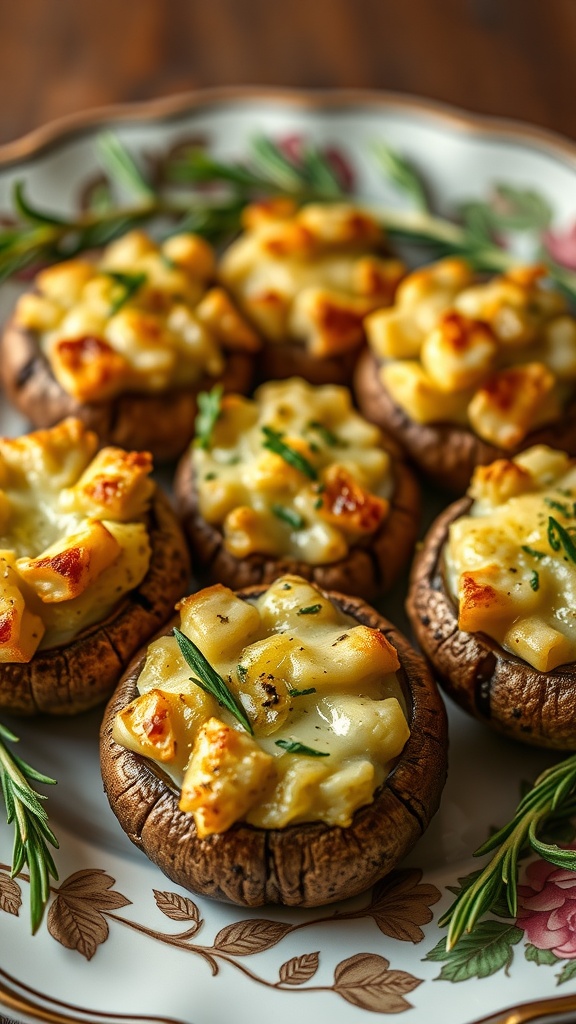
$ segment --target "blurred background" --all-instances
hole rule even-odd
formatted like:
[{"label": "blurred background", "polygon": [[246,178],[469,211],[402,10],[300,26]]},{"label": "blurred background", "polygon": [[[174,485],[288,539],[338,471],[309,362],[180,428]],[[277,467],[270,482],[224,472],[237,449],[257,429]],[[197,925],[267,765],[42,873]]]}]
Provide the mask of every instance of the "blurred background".
[{"label": "blurred background", "polygon": [[319,88],[345,87],[392,90],[430,98],[477,112],[525,120],[576,138],[574,83],[576,64],[576,0],[294,0],[281,4],[268,0],[0,0],[1,21],[0,52],[3,85],[0,109],[0,144],[8,142],[53,119],[104,105],[145,100],[204,87],[254,85]]}]

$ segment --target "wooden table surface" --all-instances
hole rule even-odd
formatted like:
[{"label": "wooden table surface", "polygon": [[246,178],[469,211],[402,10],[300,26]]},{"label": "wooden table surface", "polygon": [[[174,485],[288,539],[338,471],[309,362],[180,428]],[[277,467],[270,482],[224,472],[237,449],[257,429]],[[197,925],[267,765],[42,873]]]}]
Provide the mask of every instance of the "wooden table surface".
[{"label": "wooden table surface", "polygon": [[247,84],[324,88],[349,87],[393,90],[436,99],[474,111],[522,119],[576,137],[576,105],[574,101],[574,71],[576,64],[576,0],[295,0],[281,5],[270,0],[1,0],[0,62],[3,100],[0,106],[0,144],[14,139],[48,121],[89,108],[120,102],[140,101],[202,87]]}]

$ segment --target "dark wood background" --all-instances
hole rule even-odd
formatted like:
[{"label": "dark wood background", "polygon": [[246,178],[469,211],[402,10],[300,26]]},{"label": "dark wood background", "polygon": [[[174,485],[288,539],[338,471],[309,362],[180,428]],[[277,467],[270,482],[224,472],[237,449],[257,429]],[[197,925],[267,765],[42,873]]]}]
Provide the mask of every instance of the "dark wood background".
[{"label": "dark wood background", "polygon": [[140,101],[200,87],[245,84],[303,87],[360,87],[393,90],[436,99],[474,111],[526,120],[576,138],[576,0],[283,0],[101,0],[0,0],[0,145],[58,117],[115,102]]}]

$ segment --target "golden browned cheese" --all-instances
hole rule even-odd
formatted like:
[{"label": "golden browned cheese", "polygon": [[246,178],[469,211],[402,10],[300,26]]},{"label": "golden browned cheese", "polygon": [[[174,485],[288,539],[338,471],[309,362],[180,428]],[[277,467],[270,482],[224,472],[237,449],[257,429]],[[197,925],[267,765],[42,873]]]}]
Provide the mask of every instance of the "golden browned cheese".
[{"label": "golden browned cheese", "polygon": [[394,485],[390,460],[379,429],[358,415],[345,388],[333,385],[312,386],[299,378],[272,382],[260,386],[252,400],[231,394],[221,400],[220,413],[206,446],[195,445],[191,451],[201,514],[206,521],[222,529],[226,549],[238,559],[257,552],[278,556],[286,555],[316,565],[334,562],[346,556],[351,546],[371,537],[387,516]]},{"label": "golden browned cheese", "polygon": [[271,342],[293,341],[303,345],[313,357],[331,356],[355,348],[363,339],[363,319],[370,310],[389,305],[405,269],[402,263],[385,255],[385,236],[377,221],[370,213],[347,203],[308,204],[299,209],[290,200],[282,199],[249,206],[244,213],[244,232],[224,253],[218,268],[220,278],[261,333]]},{"label": "golden browned cheese", "polygon": [[181,628],[225,683],[247,717],[252,732],[198,684],[173,635],[152,642],[138,684],[140,695],[116,716],[113,735],[119,743],[158,762],[181,790],[180,808],[193,814],[199,836],[222,832],[240,819],[262,828],[280,828],[297,822],[316,821],[347,827],[357,807],[370,803],[410,735],[396,672],[400,664],[395,650],[380,631],[361,625],[341,611],[315,587],[297,576],[280,577],[259,597],[244,601],[219,584],[184,599],[180,604]]},{"label": "golden browned cheese", "polygon": [[475,471],[470,493],[474,500],[470,514],[452,522],[445,552],[447,586],[459,607],[459,626],[463,631],[484,633],[543,673],[576,659],[576,463],[566,455],[544,446],[535,446],[512,460],[499,460]]},{"label": "golden browned cheese", "polygon": [[98,439],[77,420],[68,418],[52,429],[42,430],[14,439],[0,438],[0,662],[28,662],[38,647],[50,647],[67,641],[83,628],[103,619],[125,594],[139,584],[149,568],[150,548],[145,518],[154,487],[149,475],[153,465],[149,453],[107,448],[97,452]]},{"label": "golden browned cheese", "polygon": [[260,342],[221,287],[212,286],[215,269],[214,253],[208,243],[194,234],[175,235],[159,245],[142,231],[134,230],[108,245],[96,261],[78,257],[40,271],[35,281],[35,292],[23,295],[15,308],[15,325],[34,332],[60,386],[77,400],[87,402],[107,399],[124,391],[154,392],[195,384],[205,375],[220,376],[225,366],[225,350],[256,351]]},{"label": "golden browned cheese", "polygon": [[469,427],[482,439],[504,449],[513,449],[534,428],[559,418],[567,398],[573,394],[576,377],[576,323],[562,295],[544,285],[545,269],[538,267],[521,267],[479,284],[467,262],[458,258],[448,258],[413,272],[400,283],[393,308],[372,313],[365,322],[369,345],[382,362],[380,378],[395,402],[417,423],[451,422]]}]

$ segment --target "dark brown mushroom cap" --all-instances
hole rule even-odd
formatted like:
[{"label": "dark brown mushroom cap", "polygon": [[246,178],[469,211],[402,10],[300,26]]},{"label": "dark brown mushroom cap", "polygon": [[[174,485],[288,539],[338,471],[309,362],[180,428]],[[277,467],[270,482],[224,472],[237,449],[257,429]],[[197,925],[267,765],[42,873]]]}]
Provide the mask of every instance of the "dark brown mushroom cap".
[{"label": "dark brown mushroom cap", "polygon": [[420,489],[412,473],[401,460],[392,455],[392,471],[394,479],[394,489],[388,514],[379,528],[366,544],[353,546],[346,557],[334,563],[317,566],[293,559],[255,553],[239,560],[224,547],[222,531],[201,517],[191,457],[187,452],[178,464],[174,485],[178,511],[193,552],[194,564],[203,568],[209,582],[220,582],[234,589],[269,583],[283,574],[299,575],[325,589],[339,591],[373,600],[390,590],[412,555],[420,522]]},{"label": "dark brown mushroom cap", "polygon": [[[69,416],[76,416],[89,428],[96,432],[102,444],[113,444],[129,449],[150,451],[157,461],[169,460],[180,456],[193,437],[197,405],[197,393],[216,384],[215,379],[206,377],[194,387],[171,390],[159,393],[125,392],[101,402],[82,403],[66,392],[55,378],[34,332],[21,328],[12,320],[7,325],[0,340],[0,372],[4,389],[10,402],[37,428],[50,427]],[[252,380],[254,356],[243,352],[227,352],[225,371],[220,379],[225,391],[249,392]]]},{"label": "dark brown mushroom cap", "polygon": [[466,633],[459,629],[457,608],[446,588],[442,564],[444,547],[451,522],[468,512],[472,501],[464,498],[448,507],[432,525],[414,561],[406,607],[418,642],[445,691],[470,714],[504,734],[531,745],[568,750],[576,749],[576,663],[561,666],[547,673],[539,672],[523,660],[509,653],[483,633]]},{"label": "dark brown mushroom cap", "polygon": [[576,398],[570,401],[561,420],[555,421],[529,433],[519,445],[512,449],[501,449],[482,440],[470,428],[448,423],[421,424],[410,418],[406,411],[396,404],[380,379],[379,370],[380,364],[374,355],[367,351],[361,356],[356,368],[354,380],[354,393],[361,412],[369,420],[377,424],[394,438],[413,462],[428,478],[453,494],[461,495],[467,490],[474,468],[478,465],[486,465],[500,458],[510,458],[534,445],[545,444],[561,449],[572,455],[576,455]]},{"label": "dark brown mushroom cap", "polygon": [[[293,906],[318,906],[361,893],[394,868],[424,832],[438,806],[447,771],[447,726],[444,706],[423,659],[413,651],[404,637],[388,622],[362,601],[337,594],[328,594],[342,610],[368,626],[380,629],[397,649],[401,664],[399,676],[406,698],[411,734],[393,771],[377,791],[373,803],[358,809],[349,828],[333,827],[318,823],[295,825],[279,830],[265,830],[238,823],[226,832],[201,839],[197,836],[192,815],[179,811],[177,794],[160,778],[149,761],[115,743],[111,736],[114,716],[134,698],[144,656],[135,659],[107,707],[101,730],[101,763],[104,786],[112,808],[127,835],[172,881],[198,894],[245,906],[278,903]],[[265,588],[259,587],[239,593],[240,597],[258,596]]]},{"label": "dark brown mushroom cap", "polygon": [[42,713],[57,715],[72,715],[89,709],[107,700],[134,653],[155,634],[172,615],[176,603],[186,591],[189,580],[189,563],[185,540],[175,516],[164,494],[157,489],[149,514],[149,535],[152,552],[148,572],[140,584],[125,596],[117,607],[103,621],[85,629],[68,644],[58,647],[37,651],[29,663],[0,663],[0,708],[12,714],[27,715]]},{"label": "dark brown mushroom cap", "polygon": [[281,342],[265,341],[257,360],[257,369],[258,383],[274,379],[285,379],[296,376],[300,377],[314,385],[333,384],[349,386],[362,347],[362,343],[345,352],[321,357],[310,354],[305,345],[293,341],[288,340]]}]

